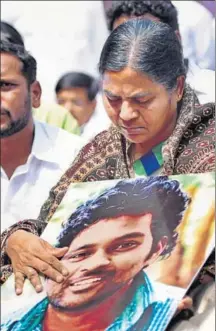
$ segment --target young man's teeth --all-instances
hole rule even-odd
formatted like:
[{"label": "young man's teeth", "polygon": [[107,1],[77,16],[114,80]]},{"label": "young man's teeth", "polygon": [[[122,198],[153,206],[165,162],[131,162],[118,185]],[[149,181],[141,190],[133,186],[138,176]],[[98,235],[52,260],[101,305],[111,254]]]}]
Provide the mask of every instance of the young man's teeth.
[{"label": "young man's teeth", "polygon": [[95,279],[80,281],[82,282],[77,282],[73,284],[73,286],[77,286],[90,284],[101,280],[101,278],[93,278]]}]

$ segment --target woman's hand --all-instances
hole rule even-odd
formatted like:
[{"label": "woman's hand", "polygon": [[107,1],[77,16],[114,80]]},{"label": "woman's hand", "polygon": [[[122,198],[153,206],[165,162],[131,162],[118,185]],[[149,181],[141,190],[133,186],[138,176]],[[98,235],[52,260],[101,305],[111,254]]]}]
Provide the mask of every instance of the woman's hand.
[{"label": "woman's hand", "polygon": [[191,309],[193,305],[193,300],[188,296],[187,296],[183,298],[178,306],[178,308],[177,312],[179,312],[186,309]]},{"label": "woman's hand", "polygon": [[28,232],[21,230],[19,230],[10,235],[7,241],[6,246],[6,252],[10,259],[11,259],[13,270],[15,277],[15,290],[17,295],[21,294],[23,290],[24,282],[26,277],[28,278],[37,292],[41,292],[43,288],[40,280],[39,273],[41,273],[55,281],[59,283],[63,282],[64,276],[68,276],[68,271],[61,263],[57,258],[64,256],[68,249],[68,247],[60,248],[56,248],[52,246],[48,243],[42,239]]}]

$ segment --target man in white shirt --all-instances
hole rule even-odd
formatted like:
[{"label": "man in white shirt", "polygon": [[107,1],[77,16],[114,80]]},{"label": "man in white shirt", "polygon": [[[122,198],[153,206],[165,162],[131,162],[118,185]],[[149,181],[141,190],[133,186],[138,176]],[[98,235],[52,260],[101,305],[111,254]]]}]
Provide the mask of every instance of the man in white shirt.
[{"label": "man in white shirt", "polygon": [[72,161],[84,143],[79,137],[68,133],[64,131],[33,120],[31,108],[40,106],[41,90],[39,82],[36,79],[36,60],[21,46],[11,44],[6,41],[1,41],[1,78],[0,82],[1,90],[1,128],[0,132],[1,144],[1,231],[5,230],[9,226],[26,218],[33,218],[37,217],[44,199],[47,198],[50,189],[56,183]]},{"label": "man in white shirt", "polygon": [[[178,22],[178,11],[175,7],[173,3],[176,3],[176,1],[172,1],[168,0],[144,0],[132,1],[113,1],[113,4],[111,8],[107,13],[109,30],[111,31],[118,26],[124,22],[131,18],[140,17],[157,21],[160,21],[169,25],[176,33],[181,39],[181,23]],[[202,69],[189,57],[188,66],[187,83],[194,89],[197,96],[201,104],[215,101],[215,72],[211,70]],[[193,1],[177,1],[181,3],[195,2]],[[190,10],[190,15],[192,12]],[[183,49],[184,51],[184,44]]]},{"label": "man in white shirt", "polygon": [[58,81],[55,89],[56,95],[56,99],[57,103],[67,109],[77,121],[80,127],[81,137],[88,141],[90,140],[101,131],[108,129],[111,123],[105,110],[103,106],[101,96],[99,92],[99,84],[98,80],[91,76],[83,72],[79,72],[73,71],[74,72],[69,72],[62,76]]},{"label": "man in white shirt", "polygon": [[42,101],[50,102],[54,102],[54,86],[57,79],[63,74],[69,71],[83,71],[89,74],[97,77],[98,73],[97,66],[99,59],[101,50],[108,35],[103,4],[102,1],[6,1],[2,1],[1,6],[1,19],[14,25],[23,36],[26,48],[30,50],[33,55],[37,60],[39,69],[38,72],[38,78],[41,84],[43,91],[43,97]]}]

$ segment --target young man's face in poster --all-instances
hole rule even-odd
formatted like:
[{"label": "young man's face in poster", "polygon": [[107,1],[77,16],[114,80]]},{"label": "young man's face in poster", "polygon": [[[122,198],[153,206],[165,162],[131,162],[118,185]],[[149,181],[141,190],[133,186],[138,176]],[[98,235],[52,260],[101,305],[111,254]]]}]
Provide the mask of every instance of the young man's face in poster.
[{"label": "young man's face in poster", "polygon": [[111,219],[104,219],[92,225],[75,237],[70,246],[69,250],[62,260],[62,263],[68,268],[70,275],[62,284],[58,284],[49,279],[46,286],[47,293],[50,301],[54,306],[67,310],[86,309],[102,301],[110,296],[120,289],[128,286],[137,274],[163,251],[166,240],[164,237],[157,245],[153,253],[152,251],[153,241],[151,230],[151,224],[152,218],[151,214],[146,214],[141,216],[121,216]]}]

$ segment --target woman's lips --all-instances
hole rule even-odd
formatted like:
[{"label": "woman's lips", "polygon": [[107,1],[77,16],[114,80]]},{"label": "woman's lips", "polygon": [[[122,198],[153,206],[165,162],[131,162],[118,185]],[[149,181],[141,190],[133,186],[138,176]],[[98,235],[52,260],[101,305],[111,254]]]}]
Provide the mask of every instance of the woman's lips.
[{"label": "woman's lips", "polygon": [[123,131],[130,135],[138,135],[142,133],[143,133],[144,130],[147,130],[143,127],[121,127]]}]

